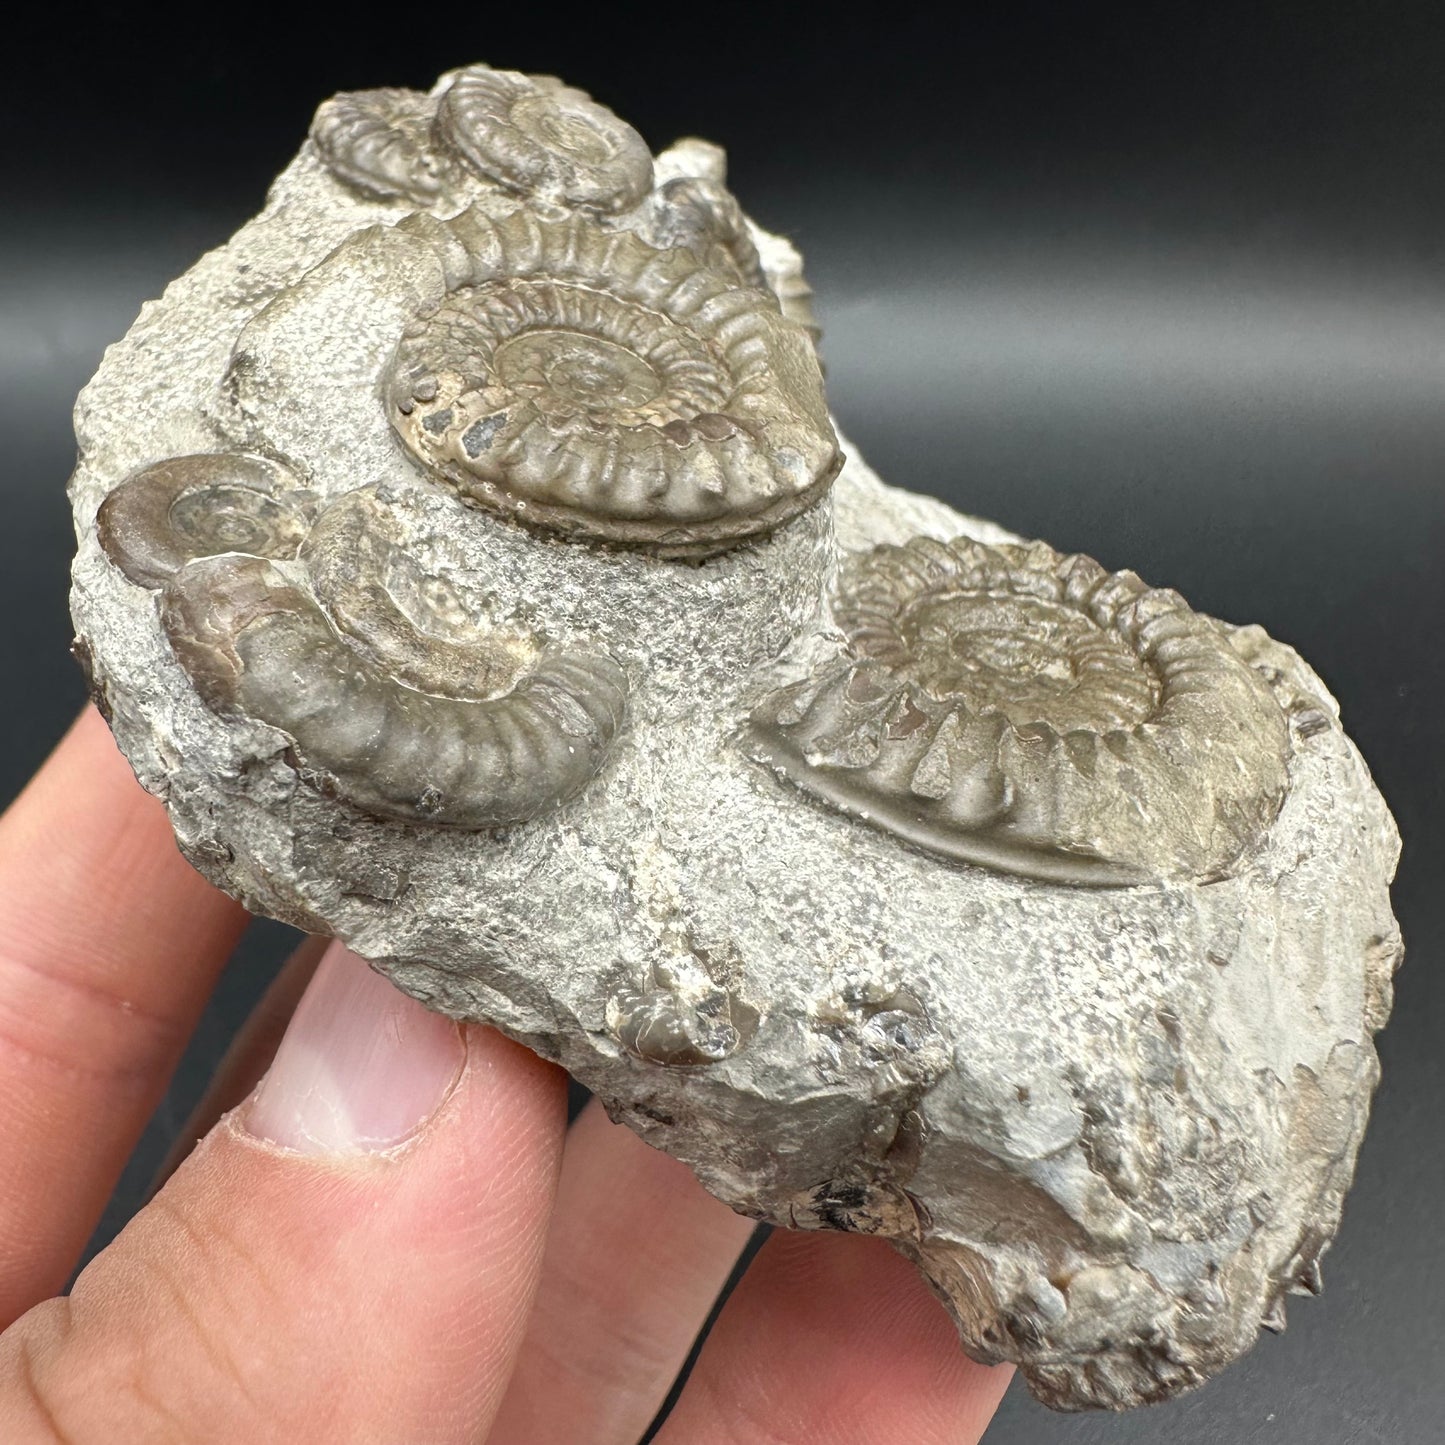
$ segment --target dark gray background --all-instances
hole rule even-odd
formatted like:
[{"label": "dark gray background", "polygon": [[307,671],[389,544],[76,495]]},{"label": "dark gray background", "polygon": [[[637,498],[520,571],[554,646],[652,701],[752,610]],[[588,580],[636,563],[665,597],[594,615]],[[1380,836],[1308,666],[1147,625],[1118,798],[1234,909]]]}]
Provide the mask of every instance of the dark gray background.
[{"label": "dark gray background", "polygon": [[[1395,895],[1409,948],[1395,1020],[1382,1039],[1384,1082],[1322,1301],[1294,1304],[1289,1331],[1184,1402],[1121,1418],[1054,1418],[1011,1391],[989,1445],[1136,1441],[1426,1445],[1445,1434],[1445,1271],[1434,1219],[1445,1188],[1442,1154],[1442,778],[1445,390],[1445,23],[1434,0],[1411,5],[1008,6],[1005,13],[891,7],[828,21],[796,8],[538,10],[524,17],[454,10],[428,30],[406,11],[372,28],[337,13],[312,33],[294,17],[219,10],[180,24],[75,22],[45,13],[12,24],[0,110],[0,616],[0,798],[17,790],[82,701],[65,611],[71,398],[142,302],[253,212],[323,96],[343,87],[429,83],[438,71],[472,59],[558,72],[607,100],[657,145],[692,131],[729,145],[734,188],[757,218],[800,242],[819,293],[831,400],[845,427],[884,477],[1181,590],[1200,608],[1267,628],[1300,648],[1327,679],[1401,824],[1407,848]],[[290,942],[283,929],[253,929],[110,1212],[107,1231],[124,1219],[231,1032]]]}]

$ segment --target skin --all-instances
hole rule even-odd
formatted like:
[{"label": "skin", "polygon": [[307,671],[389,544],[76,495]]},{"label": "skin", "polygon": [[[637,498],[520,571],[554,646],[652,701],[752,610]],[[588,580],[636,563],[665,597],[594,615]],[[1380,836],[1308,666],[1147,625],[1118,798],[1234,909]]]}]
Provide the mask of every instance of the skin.
[{"label": "skin", "polygon": [[[162,807],[138,788],[99,717],[87,712],[0,822],[0,1404],[0,1440],[27,1442],[284,1441],[634,1445],[660,1406],[749,1234],[749,1226],[703,1192],[686,1169],[610,1123],[593,1104],[566,1130],[564,1076],[490,1030],[395,1014],[461,1060],[433,1110],[394,1147],[361,1151],[287,1147],[266,1136],[268,1064],[275,1079],[306,1011],[304,990],[355,984],[393,1011],[413,1009],[345,953],[304,944],[233,1049],[193,1124],[196,1146],[173,1163],[154,1197],[62,1298],[62,1289],[246,919],[238,905],[203,882],[178,856]],[[729,1301],[658,1440],[664,1445],[961,1445],[978,1440],[1009,1376],[965,1359],[948,1321],[911,1267],[877,1241],[834,1235],[773,1235]]]}]

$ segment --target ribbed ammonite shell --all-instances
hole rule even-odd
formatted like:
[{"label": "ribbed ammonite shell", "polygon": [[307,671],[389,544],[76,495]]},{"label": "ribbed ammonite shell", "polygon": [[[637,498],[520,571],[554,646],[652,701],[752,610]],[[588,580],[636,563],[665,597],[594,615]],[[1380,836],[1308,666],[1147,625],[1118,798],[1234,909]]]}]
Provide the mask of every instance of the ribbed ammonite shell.
[{"label": "ribbed ammonite shell", "polygon": [[652,186],[652,156],[643,138],[610,110],[552,76],[533,76],[476,65],[460,70],[440,100],[436,123],[437,137],[481,175],[519,193],[604,212],[632,209]]},{"label": "ribbed ammonite shell", "polygon": [[772,294],[739,285],[736,272],[707,269],[688,248],[655,249],[628,231],[603,230],[583,215],[547,222],[523,208],[499,222],[475,209],[445,223],[418,215],[402,224],[445,259],[447,294],[405,330],[387,370],[386,395],[392,423],[415,457],[477,504],[541,526],[672,555],[707,552],[773,528],[815,503],[842,463],[825,405],[817,360],[805,331],[783,317]]},{"label": "ribbed ammonite shell", "polygon": [[768,290],[768,283],[756,245],[752,239],[740,204],[720,181],[696,177],[679,177],[664,184],[658,192],[658,228],[666,245],[690,248],[704,265],[716,270],[734,269],[744,285]]},{"label": "ribbed ammonite shell", "polygon": [[144,587],[159,588],[186,563],[197,558],[235,552],[275,559],[295,557],[311,525],[315,499],[286,467],[267,458],[241,453],[183,455],[154,464],[130,476],[106,497],[97,514],[97,535],[107,556],[128,578]]},{"label": "ribbed ammonite shell", "polygon": [[1221,624],[1192,612],[1176,592],[1150,588],[1131,572],[1110,574],[1087,557],[1062,556],[1043,544],[993,547],[921,537],[852,558],[840,581],[835,613],[848,639],[848,658],[821,676],[771,694],[753,715],[753,754],[815,794],[924,848],[950,857],[1040,878],[1083,884],[1126,884],[1173,876],[1209,877],[1223,874],[1259,841],[1279,810],[1286,786],[1290,746],[1285,715],[1265,681],[1231,647]]},{"label": "ribbed ammonite shell", "polygon": [[[222,715],[250,717],[287,733],[295,765],[303,778],[377,816],[472,829],[520,824],[574,797],[598,772],[624,720],[628,685],[622,669],[601,651],[490,632],[474,623],[471,647],[459,639],[447,590],[399,573],[386,511],[371,491],[342,498],[323,515],[305,553],[317,586],[314,593],[262,558],[228,555],[194,561],[173,577],[162,595],[161,624],[204,704]],[[452,624],[450,637],[422,626]],[[337,610],[332,617],[317,592]]]},{"label": "ribbed ammonite shell", "polygon": [[425,205],[436,199],[442,192],[445,164],[432,147],[430,132],[437,105],[430,98],[405,89],[380,89],[338,94],[319,106],[311,127],[311,140],[321,161],[333,175],[356,190],[382,199],[401,198]]}]

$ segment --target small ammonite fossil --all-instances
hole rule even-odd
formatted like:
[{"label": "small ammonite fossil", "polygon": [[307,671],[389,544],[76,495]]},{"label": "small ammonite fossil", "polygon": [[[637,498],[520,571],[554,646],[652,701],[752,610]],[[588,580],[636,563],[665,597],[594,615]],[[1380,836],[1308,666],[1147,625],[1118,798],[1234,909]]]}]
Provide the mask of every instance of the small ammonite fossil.
[{"label": "small ammonite fossil", "polygon": [[453,484],[466,500],[540,526],[671,555],[704,554],[772,529],[809,507],[825,492],[841,464],[814,351],[804,329],[784,318],[772,293],[741,286],[735,269],[711,270],[688,248],[655,249],[630,232],[603,229],[582,214],[547,222],[524,208],[499,221],[475,209],[446,222],[415,215],[400,225],[444,257],[446,293],[406,329],[389,364],[384,390],[392,424],[417,459]]},{"label": "small ammonite fossil", "polygon": [[937,854],[1040,878],[1083,884],[1126,884],[1173,876],[1208,877],[1223,874],[1258,842],[1276,816],[1286,789],[1290,742],[1284,713],[1266,683],[1230,646],[1222,625],[1192,612],[1177,593],[1147,587],[1133,572],[1110,574],[1089,558],[1060,555],[1041,543],[996,547],[919,537],[902,546],[885,545],[851,559],[840,580],[834,613],[848,640],[847,657],[811,680],[778,689],[755,710],[750,736],[753,755],[832,803]]},{"label": "small ammonite fossil", "polygon": [[235,551],[278,560],[296,556],[314,517],[315,500],[288,468],[268,458],[241,452],[176,456],[134,472],[103,500],[96,519],[97,536],[106,555],[129,579],[147,588],[159,588],[189,560]]},{"label": "small ammonite fossil", "polygon": [[475,64],[458,72],[440,99],[435,130],[441,143],[459,156],[480,175],[521,194],[604,212],[617,212],[635,207],[652,187],[652,156],[642,136],[608,109],[552,76],[535,76]]},{"label": "small ammonite fossil", "polygon": [[721,1062],[742,1049],[758,1029],[759,1012],[722,984],[706,979],[691,979],[691,987],[677,987],[677,979],[656,975],[640,988],[625,985],[609,995],[605,1012],[608,1030],[629,1054],[645,1062],[671,1068],[699,1067]]},{"label": "small ammonite fossil", "polygon": [[[461,697],[423,690],[415,684],[429,674],[440,687],[467,678],[445,647],[417,629],[412,639],[416,658],[409,683],[359,639],[340,634],[314,596],[262,558],[229,555],[196,561],[175,574],[162,596],[161,621],[174,652],[206,706],[224,716],[248,716],[290,736],[294,761],[303,778],[377,816],[470,829],[506,826],[529,820],[575,796],[597,773],[624,720],[628,682],[621,668],[606,654],[558,643],[539,646],[492,690]],[[496,653],[483,643],[488,668]]]},{"label": "small ammonite fossil", "polygon": [[437,199],[443,189],[447,163],[432,145],[431,130],[437,104],[428,97],[409,90],[388,88],[338,94],[319,106],[311,127],[310,138],[321,161],[334,176],[357,191],[383,199],[399,198],[425,205]]},{"label": "small ammonite fossil", "polygon": [[669,246],[683,246],[694,251],[704,265],[716,270],[734,269],[745,286],[768,290],[768,283],[756,245],[752,239],[740,204],[721,182],[705,178],[686,176],[667,181],[658,191],[658,228],[662,238]]}]

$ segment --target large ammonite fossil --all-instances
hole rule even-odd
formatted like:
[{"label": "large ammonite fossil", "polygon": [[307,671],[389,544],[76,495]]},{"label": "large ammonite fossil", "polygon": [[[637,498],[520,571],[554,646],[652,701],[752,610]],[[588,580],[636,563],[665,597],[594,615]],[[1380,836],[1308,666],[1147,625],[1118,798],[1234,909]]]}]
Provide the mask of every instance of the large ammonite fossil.
[{"label": "large ammonite fossil", "polygon": [[446,292],[407,328],[388,367],[386,395],[392,422],[410,451],[474,503],[549,528],[674,555],[715,550],[777,526],[816,502],[842,463],[825,405],[818,363],[805,329],[783,317],[771,293],[739,286],[736,272],[711,270],[687,247],[655,249],[630,232],[601,229],[582,215],[548,222],[521,208],[500,222],[475,209],[445,223],[415,216],[402,224],[446,257]]},{"label": "large ammonite fossil", "polygon": [[842,576],[834,612],[848,639],[848,657],[812,680],[783,687],[753,713],[752,750],[803,788],[924,848],[953,858],[1046,879],[1083,884],[1124,884],[1171,876],[1209,877],[1224,873],[1261,838],[1278,811],[1286,787],[1289,739],[1285,715],[1266,684],[1233,649],[1222,625],[1192,612],[1176,592],[1150,588],[1131,572],[1110,574],[1088,557],[1062,556],[1041,543],[998,547],[921,537],[854,557]]},{"label": "large ammonite fossil", "polygon": [[584,93],[549,75],[533,76],[476,64],[458,71],[440,101],[436,122],[437,138],[481,175],[519,193],[608,213],[636,206],[652,186],[652,156],[644,140],[632,127]]},{"label": "large ammonite fossil", "polygon": [[318,107],[309,137],[321,161],[334,176],[357,191],[383,199],[399,198],[425,205],[437,199],[442,190],[445,166],[431,146],[431,127],[436,108],[433,100],[406,89],[380,89],[337,94]]}]

